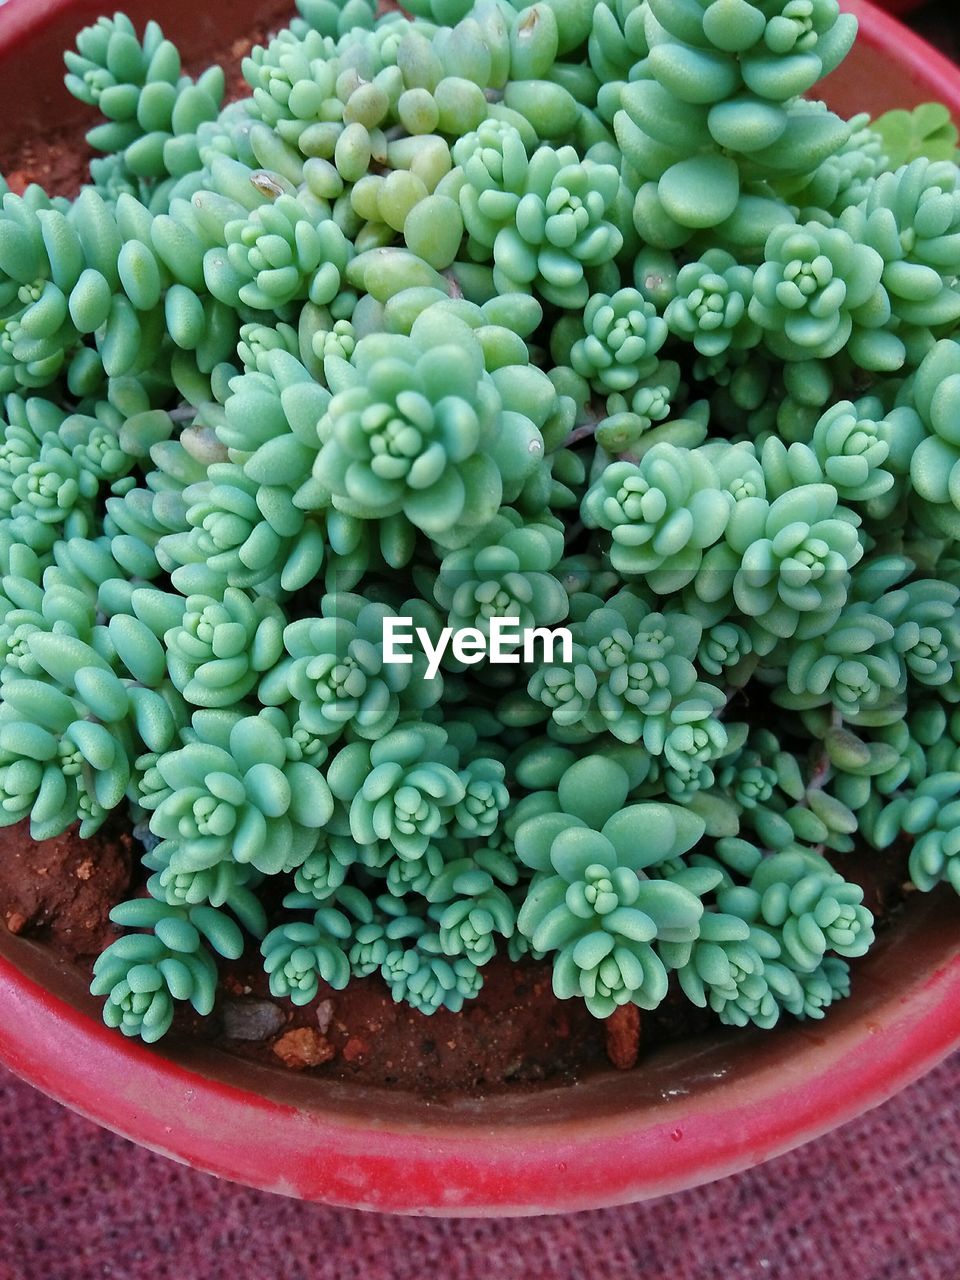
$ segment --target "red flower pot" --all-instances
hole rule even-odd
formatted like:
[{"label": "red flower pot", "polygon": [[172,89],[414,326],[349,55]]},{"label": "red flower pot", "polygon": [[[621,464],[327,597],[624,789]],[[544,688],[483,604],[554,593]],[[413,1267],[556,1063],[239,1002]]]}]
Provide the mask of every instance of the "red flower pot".
[{"label": "red flower pot", "polygon": [[[348,1206],[409,1213],[493,1215],[564,1211],[630,1202],[702,1183],[759,1163],[856,1116],[921,1075],[960,1042],[960,904],[948,890],[929,896],[913,895],[902,914],[856,971],[853,997],[837,1006],[823,1023],[789,1024],[772,1033],[724,1031],[657,1049],[633,1073],[597,1072],[576,1085],[432,1102],[398,1091],[316,1080],[246,1064],[198,1044],[163,1053],[131,1042],[106,1029],[80,978],[40,947],[0,932],[0,1060],[50,1095],[113,1130],[197,1168],[272,1191]],[[102,0],[15,0],[0,11],[0,84],[4,105],[0,133],[50,127],[78,110],[60,87],[60,52],[102,7]],[[939,97],[960,117],[960,75],[946,60],[868,3],[846,0],[862,19],[863,35],[855,53],[826,89],[831,104],[842,111],[879,110]],[[219,17],[239,31],[264,12],[263,0],[225,0],[204,4],[127,0],[127,10],[141,21],[158,10],[168,33],[191,55],[211,46]]]}]

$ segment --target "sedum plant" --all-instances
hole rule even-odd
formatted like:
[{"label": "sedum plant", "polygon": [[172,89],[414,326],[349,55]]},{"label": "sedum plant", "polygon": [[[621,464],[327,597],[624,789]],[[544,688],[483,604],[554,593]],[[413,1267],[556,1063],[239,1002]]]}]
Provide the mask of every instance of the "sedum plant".
[{"label": "sedum plant", "polygon": [[[248,94],[226,105],[220,68],[191,79],[156,22],[140,32],[121,14],[84,29],[67,58],[67,88],[101,117],[88,136],[98,156],[78,197],[4,189],[0,214],[0,817],[47,840],[77,824],[86,838],[117,812],[144,834],[144,896],[113,910],[125,933],[96,960],[93,983],[109,1025],[152,1042],[169,1030],[179,1003],[206,1015],[216,1003],[217,961],[258,947],[272,994],[304,1005],[322,989],[372,977],[422,1013],[460,1010],[479,990],[492,957],[532,955],[552,967],[554,991],[605,1018],[627,1003],[652,1011],[674,990],[728,1024],[772,1027],[783,1015],[817,1018],[850,988],[849,963],[872,945],[874,920],[835,857],[902,843],[916,887],[960,886],[960,189],[955,133],[940,108],[844,121],[816,99],[817,84],[850,51],[857,24],[831,0],[419,0],[378,16],[369,0],[297,0],[298,17],[242,61]],[[539,658],[522,637],[560,628],[570,641]],[[510,619],[520,630],[499,660],[487,646]],[[413,650],[399,656],[390,634],[406,628]]]}]

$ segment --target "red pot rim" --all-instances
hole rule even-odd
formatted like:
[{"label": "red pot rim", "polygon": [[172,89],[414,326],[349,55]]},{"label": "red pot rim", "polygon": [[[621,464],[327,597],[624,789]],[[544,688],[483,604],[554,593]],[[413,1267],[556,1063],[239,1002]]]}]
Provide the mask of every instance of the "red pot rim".
[{"label": "red pot rim", "polygon": [[120,1038],[101,1023],[76,974],[57,965],[42,948],[18,939],[3,939],[0,951],[0,1061],[58,1100],[116,1132],[199,1169],[270,1191],[346,1206],[394,1212],[476,1216],[559,1212],[631,1202],[696,1185],[747,1168],[821,1134],[876,1105],[932,1067],[960,1042],[960,910],[953,894],[944,891],[926,898],[915,895],[897,925],[856,969],[854,998],[835,1007],[825,1022],[788,1025],[772,1033],[728,1032],[662,1047],[636,1073],[598,1072],[576,1084],[518,1093],[436,1100],[348,1083],[312,1080],[248,1064],[199,1045],[179,1046],[173,1056]]},{"label": "red pot rim", "polygon": [[[0,1061],[48,1094],[108,1128],[196,1168],[267,1190],[356,1208],[453,1216],[557,1212],[630,1202],[697,1185],[759,1163],[851,1119],[917,1078],[960,1043],[960,913],[955,896],[944,890],[927,898],[914,894],[901,918],[856,970],[854,997],[831,1010],[826,1022],[784,1026],[773,1033],[723,1033],[657,1049],[636,1073],[599,1072],[574,1085],[510,1094],[434,1100],[346,1083],[312,1080],[243,1063],[196,1043],[167,1053],[128,1041],[103,1026],[77,975],[30,942],[0,936]],[[845,0],[862,22],[857,71],[832,77],[826,90],[832,104],[848,112],[939,98],[960,118],[960,73],[944,57],[864,0]],[[17,0],[0,10],[0,66],[36,67],[39,42],[90,18],[91,0]],[[163,19],[175,39],[191,8],[180,0]],[[148,16],[156,0],[130,0],[126,7],[133,17]],[[250,12],[251,0],[223,0],[227,13]]]}]

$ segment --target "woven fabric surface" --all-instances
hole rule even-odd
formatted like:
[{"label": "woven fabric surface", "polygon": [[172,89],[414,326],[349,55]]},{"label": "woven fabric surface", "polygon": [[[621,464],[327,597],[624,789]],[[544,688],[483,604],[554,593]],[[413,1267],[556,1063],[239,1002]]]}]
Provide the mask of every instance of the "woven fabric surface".
[{"label": "woven fabric surface", "polygon": [[960,1055],[956,1055],[923,1080],[859,1120],[795,1152],[722,1182],[641,1205],[556,1217],[514,1220],[438,1220],[399,1218],[308,1205],[218,1181],[136,1147],[65,1110],[6,1073],[0,1073],[0,1280],[404,1280],[710,1280],[958,1280],[960,1276]]}]

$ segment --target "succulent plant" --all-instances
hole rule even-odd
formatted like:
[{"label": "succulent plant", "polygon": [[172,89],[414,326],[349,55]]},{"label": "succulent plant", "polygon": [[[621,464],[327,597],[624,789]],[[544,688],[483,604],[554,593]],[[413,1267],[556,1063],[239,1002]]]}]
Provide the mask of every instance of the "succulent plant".
[{"label": "succulent plant", "polygon": [[409,723],[392,731],[370,746],[364,743],[351,743],[335,757],[328,775],[334,796],[350,804],[350,831],[361,847],[381,840],[389,842],[401,857],[413,859],[422,855],[433,837],[445,833],[453,819],[455,807],[466,798],[466,786],[456,771],[457,755],[441,726]]},{"label": "succulent plant", "polygon": [[345,914],[331,907],[321,907],[314,912],[313,922],[295,921],[278,926],[264,937],[261,949],[272,995],[288,997],[295,1006],[305,1004],[315,997],[320,978],[336,989],[342,989],[349,981],[350,967],[341,943],[351,935],[351,925]]},{"label": "succulent plant", "polygon": [[769,648],[775,638],[805,638],[826,633],[834,624],[847,597],[851,570],[863,557],[863,547],[858,537],[856,518],[839,505],[836,490],[828,484],[801,484],[770,503],[758,496],[737,504],[727,524],[723,543],[705,556],[693,589],[703,600],[721,599],[730,594],[743,617],[749,620],[753,641]]},{"label": "succulent plant", "polygon": [[[190,78],[156,22],[141,32],[121,13],[87,26],[67,58],[67,87],[101,116],[87,137],[97,157],[76,199],[2,189],[0,216],[0,824],[27,822],[37,840],[127,819],[144,841],[142,897],[113,911],[127,931],[95,963],[107,1023],[152,1042],[170,1028],[178,1001],[208,1013],[217,990],[216,954],[236,960],[252,935],[276,999],[308,1003],[321,987],[373,976],[423,1014],[464,1008],[496,955],[549,964],[560,998],[580,998],[601,1019],[628,1003],[653,1010],[671,988],[735,1026],[824,1016],[874,935],[861,890],[832,868],[834,854],[903,841],[915,885],[960,884],[955,830],[960,750],[960,305],[956,273],[960,216],[956,134],[940,109],[843,120],[816,99],[816,83],[849,52],[856,22],[832,0],[410,1],[405,12],[377,15],[372,0],[299,0],[293,21],[241,60],[249,95],[226,106],[220,68]],[[495,650],[501,621],[516,618],[523,642]],[[541,662],[525,640],[550,635]]]},{"label": "succulent plant", "polygon": [[[482,351],[472,331],[448,318],[424,316],[414,324],[409,340],[374,334],[358,343],[350,363],[336,366],[346,384],[334,397],[318,428],[322,445],[314,468],[338,510],[365,519],[401,513],[415,526],[439,541],[449,540],[455,526],[477,530],[495,515],[503,495],[524,478],[543,450],[542,440],[531,420],[514,421],[513,411],[505,415],[496,385],[484,371]],[[520,466],[506,449],[518,432],[528,436],[527,457]]]},{"label": "succulent plant", "polygon": [[678,272],[675,295],[666,310],[665,319],[672,332],[690,341],[702,355],[715,358],[731,348],[741,350],[758,344],[761,332],[747,312],[753,293],[753,272],[748,267],[740,266],[731,255],[722,250],[707,250],[699,261],[687,264]]},{"label": "succulent plant", "polygon": [[515,618],[522,631],[563,621],[569,608],[566,594],[553,572],[564,551],[563,529],[559,522],[525,522],[511,508],[504,508],[468,546],[443,556],[433,587],[434,598],[447,612],[448,625],[460,629],[471,627],[488,634],[491,618]]},{"label": "succulent plant", "polygon": [[655,357],[666,340],[669,322],[658,316],[655,307],[635,289],[621,289],[613,295],[595,294],[587,301],[583,316],[584,337],[577,340],[569,354],[574,370],[604,391],[626,392],[656,372],[658,363]]},{"label": "succulent plant", "polygon": [[623,574],[640,575],[661,595],[683,587],[696,576],[705,551],[722,537],[731,513],[731,504],[720,489],[714,469],[703,454],[664,442],[654,445],[638,463],[619,461],[608,466],[583,500],[584,523],[607,530],[612,536],[610,563]]},{"label": "succulent plant", "polygon": [[499,231],[493,246],[497,282],[503,291],[532,284],[547,301],[573,310],[586,304],[590,292],[585,271],[611,262],[623,247],[623,233],[607,217],[617,197],[621,178],[614,166],[583,160],[573,148],[552,149],[544,146],[530,158],[523,192],[511,222]]},{"label": "succulent plant", "polygon": [[198,1014],[210,1014],[216,999],[217,970],[207,944],[224,957],[237,958],[242,954],[243,937],[233,920],[210,906],[199,906],[180,910],[155,901],[136,900],[116,906],[110,914],[116,924],[152,930],[122,937],[109,945],[95,961],[91,989],[94,995],[105,995],[104,1019],[108,1026],[117,1027],[126,1037],[138,1036],[149,1044],[164,1036],[173,1021],[175,1001],[189,1001]]},{"label": "succulent plant", "polygon": [[162,790],[143,799],[144,807],[151,809],[150,829],[170,850],[170,865],[176,870],[193,871],[213,867],[222,861],[236,861],[271,875],[304,859],[316,842],[318,832],[333,812],[333,798],[321,772],[301,760],[285,717],[264,712],[256,716],[194,717],[194,736],[180,748],[160,756],[153,766]]},{"label": "succulent plant", "polygon": [[[394,727],[401,714],[422,711],[440,698],[443,680],[425,680],[426,662],[422,654],[407,667],[384,660],[384,618],[397,616],[392,610],[344,591],[322,597],[320,617],[297,619],[284,629],[282,643],[287,656],[275,663],[259,685],[258,696],[264,705],[292,705],[297,723],[306,732],[328,742],[339,738],[348,726],[356,736],[375,740]],[[437,627],[433,613],[419,600],[402,607],[411,609],[411,616],[432,630]]]},{"label": "succulent plant", "polygon": [[[754,291],[749,306],[749,316],[764,330],[766,343],[775,354],[786,360],[821,359],[836,355],[865,329],[869,330],[885,320],[890,305],[882,282],[883,260],[878,252],[838,227],[828,227],[815,221],[801,227],[775,227],[766,243],[764,259],[754,278]],[[857,358],[863,359],[870,346],[864,338],[857,346]]]},{"label": "succulent plant", "polygon": [[553,989],[561,999],[580,993],[595,1016],[608,1016],[616,1007],[629,1001],[654,1008],[666,995],[666,972],[651,944],[658,937],[677,941],[696,936],[703,903],[688,890],[668,881],[647,879],[640,874],[645,867],[686,852],[702,835],[702,824],[693,814],[674,806],[655,803],[622,807],[629,790],[629,775],[613,761],[594,756],[568,768],[540,812],[520,822],[516,834],[517,856],[537,873],[516,925],[536,950],[556,951]]}]

